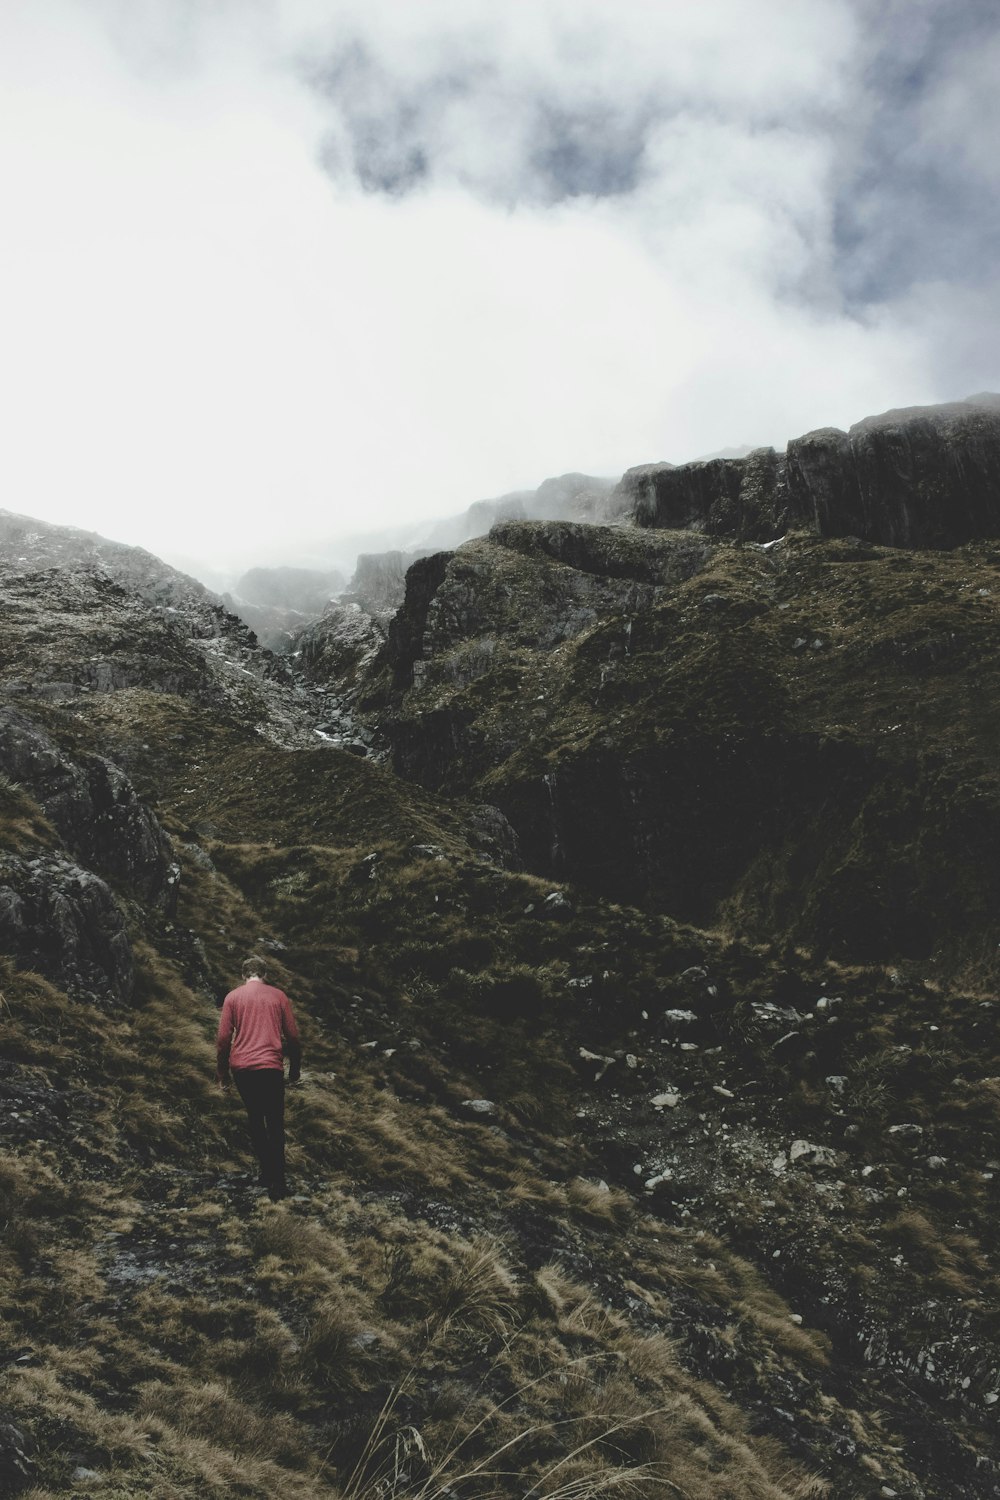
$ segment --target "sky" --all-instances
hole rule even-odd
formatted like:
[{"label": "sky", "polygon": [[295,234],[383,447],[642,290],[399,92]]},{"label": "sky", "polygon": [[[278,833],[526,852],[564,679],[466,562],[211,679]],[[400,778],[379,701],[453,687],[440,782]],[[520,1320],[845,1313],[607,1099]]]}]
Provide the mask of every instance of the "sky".
[{"label": "sky", "polygon": [[873,412],[999,389],[1000,17],[992,0],[513,0],[143,0],[2,0],[0,21],[0,507],[144,546],[212,580],[257,563],[316,565],[338,557],[338,536],[420,522],[570,470],[615,477],[634,464],[786,440],[820,425],[846,426]]}]

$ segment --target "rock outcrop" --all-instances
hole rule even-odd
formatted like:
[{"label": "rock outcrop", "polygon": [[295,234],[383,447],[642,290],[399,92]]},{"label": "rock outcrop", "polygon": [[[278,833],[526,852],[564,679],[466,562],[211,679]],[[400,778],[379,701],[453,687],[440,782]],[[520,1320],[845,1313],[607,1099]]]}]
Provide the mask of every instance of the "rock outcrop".
[{"label": "rock outcrop", "polygon": [[142,803],[125,773],[106,758],[80,753],[72,761],[44,731],[15,709],[0,707],[0,772],[29,790],[58,832],[68,851],[112,880],[120,883],[141,899],[171,912],[176,903],[176,873],[170,843],[154,814]]},{"label": "rock outcrop", "polygon": [[457,685],[466,685],[491,668],[496,651],[522,646],[545,651],[586,632],[607,614],[627,614],[651,607],[660,589],[694,575],[704,566],[712,546],[697,536],[640,537],[607,528],[553,522],[503,523],[494,528],[486,543],[471,543],[456,552],[435,554],[409,570],[405,602],[389,626],[386,660],[397,688],[423,679],[427,664]]},{"label": "rock outcrop", "polygon": [[346,605],[356,605],[375,620],[385,625],[400,605],[404,596],[406,575],[410,566],[420,558],[428,555],[426,548],[408,551],[394,550],[378,553],[360,554],[357,559],[355,571],[339,602]]},{"label": "rock outcrop", "polygon": [[820,429],[791,441],[783,454],[761,448],[740,459],[720,459],[683,465],[653,464],[629,470],[604,506],[601,520],[633,522],[641,527],[691,528],[716,537],[762,542],[778,538],[790,529],[807,529],[826,537],[854,536],[871,543],[893,547],[950,548],[1000,533],[1000,396],[985,394],[947,405],[895,410],[858,422],[846,433],[834,428]]},{"label": "rock outcrop", "polygon": [[0,855],[0,952],[14,956],[21,968],[34,969],[62,987],[72,999],[105,1004],[124,1004],[131,998],[134,981],[133,953],[121,912],[107,884],[94,873],[63,857],[43,855],[30,860]]},{"label": "rock outcrop", "polygon": [[133,690],[170,694],[231,713],[242,722],[253,721],[262,735],[282,742],[315,743],[310,705],[285,663],[267,650],[261,650],[254,634],[202,586],[145,553],[85,533],[6,516],[0,526],[0,559],[9,627],[0,645],[0,696],[60,704],[87,694],[117,694]]}]

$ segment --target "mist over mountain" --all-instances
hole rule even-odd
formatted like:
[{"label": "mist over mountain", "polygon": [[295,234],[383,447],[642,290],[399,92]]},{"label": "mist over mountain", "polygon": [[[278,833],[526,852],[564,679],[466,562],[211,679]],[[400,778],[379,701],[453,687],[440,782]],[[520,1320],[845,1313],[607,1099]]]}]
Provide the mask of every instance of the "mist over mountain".
[{"label": "mist over mountain", "polygon": [[[244,603],[277,617],[318,611],[274,652],[217,596],[147,552],[8,512],[0,513],[0,1133],[0,1491],[34,1500],[68,1493],[352,1500],[682,1494],[689,1500],[992,1497],[1000,1490],[999,1216],[1000,672],[1000,398],[986,394],[946,406],[899,410],[739,456],[634,466],[615,484],[574,474],[475,508],[413,561],[398,546],[363,554],[350,578],[261,566],[241,581]],[[251,950],[292,998],[304,1033],[304,1077],[288,1094],[290,1198],[260,1194],[240,1105],[212,1084],[218,1007]]]}]

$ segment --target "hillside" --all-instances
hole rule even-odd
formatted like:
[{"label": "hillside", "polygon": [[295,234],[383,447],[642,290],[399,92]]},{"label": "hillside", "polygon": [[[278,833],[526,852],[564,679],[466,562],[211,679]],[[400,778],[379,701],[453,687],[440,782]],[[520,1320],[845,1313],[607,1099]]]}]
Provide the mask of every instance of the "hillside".
[{"label": "hillside", "polygon": [[[0,1491],[25,1496],[493,1497],[682,1496],[687,1500],[993,1496],[1000,1488],[997,1221],[1000,1042],[995,994],[997,546],[985,533],[946,552],[794,529],[773,544],[714,528],[506,521],[485,538],[416,562],[387,637],[339,654],[332,626],[310,658],[276,659],[195,585],[124,550],[22,521],[0,544],[5,611],[0,673],[0,914],[4,1035],[0,1059]],[[241,1108],[212,1085],[217,1007],[249,949],[263,949],[304,1025],[306,1072],[288,1098],[292,1199],[273,1205],[256,1192]],[[350,754],[331,741],[328,715],[344,696],[358,737]]]}]

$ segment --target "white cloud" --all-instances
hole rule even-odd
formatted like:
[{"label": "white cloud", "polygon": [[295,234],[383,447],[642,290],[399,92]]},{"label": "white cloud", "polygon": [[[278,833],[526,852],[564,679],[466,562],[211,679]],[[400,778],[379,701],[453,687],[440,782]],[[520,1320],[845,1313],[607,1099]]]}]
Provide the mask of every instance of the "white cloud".
[{"label": "white cloud", "polygon": [[[142,3],[6,0],[0,56],[7,119],[0,137],[0,185],[10,226],[0,289],[0,392],[8,434],[0,454],[2,505],[220,565],[316,559],[331,535],[460,509],[473,500],[574,468],[612,474],[651,458],[681,459],[731,443],[781,441],[815,424],[848,423],[873,409],[958,393],[936,388],[931,345],[941,330],[925,317],[907,325],[889,306],[848,317],[837,299],[832,197],[855,90],[851,67],[858,41],[853,9],[841,0],[645,4],[640,0],[523,0],[500,9],[484,0],[344,3]],[[600,121],[639,145],[627,193],[560,196],[536,159],[542,107],[579,124],[585,149],[596,151]],[[363,192],[349,165],[365,111],[387,121],[398,104],[417,110],[385,143],[403,154],[418,134],[429,169],[414,191],[395,197]],[[309,72],[352,39],[361,49],[326,94],[310,85]],[[339,175],[322,170],[323,149],[342,163]]]}]

